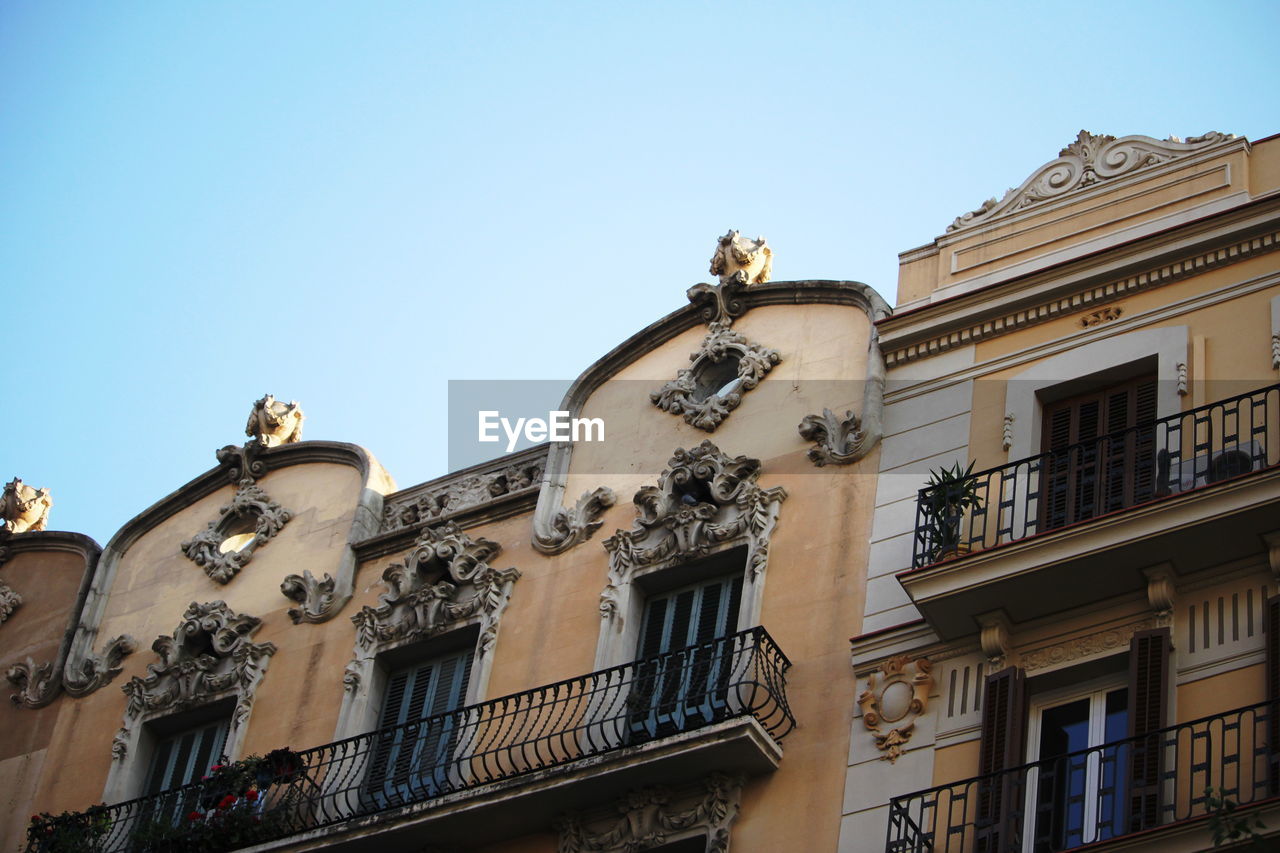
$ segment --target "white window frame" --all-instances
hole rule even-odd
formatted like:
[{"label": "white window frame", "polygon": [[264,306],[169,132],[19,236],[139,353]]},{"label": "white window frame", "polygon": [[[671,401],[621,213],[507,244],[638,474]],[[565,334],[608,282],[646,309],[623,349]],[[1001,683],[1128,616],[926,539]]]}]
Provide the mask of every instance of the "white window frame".
[{"label": "white window frame", "polygon": [[[1033,695],[1028,705],[1028,717],[1026,751],[1026,762],[1031,765],[1040,761],[1039,751],[1043,711],[1086,698],[1090,700],[1088,749],[1105,745],[1105,727],[1106,698],[1109,693],[1129,687],[1127,675],[1117,673],[1097,678],[1083,684],[1073,685]],[[1096,829],[1097,807],[1097,795],[1100,782],[1100,766],[1096,754],[1091,754],[1087,760],[1081,845],[1094,842],[1091,833]],[[1033,853],[1035,835],[1034,818],[1038,791],[1039,769],[1028,770],[1024,807],[1023,853]],[[1127,697],[1129,701],[1126,712],[1131,708],[1132,697]]]}]

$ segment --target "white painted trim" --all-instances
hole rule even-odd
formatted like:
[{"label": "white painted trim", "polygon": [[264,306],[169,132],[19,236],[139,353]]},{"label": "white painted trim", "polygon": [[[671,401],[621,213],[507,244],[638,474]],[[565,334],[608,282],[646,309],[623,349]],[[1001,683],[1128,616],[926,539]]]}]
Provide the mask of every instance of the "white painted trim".
[{"label": "white painted trim", "polygon": [[1265,662],[1265,648],[1259,648],[1239,653],[1230,657],[1188,667],[1177,669],[1175,683],[1179,686],[1253,665]]},{"label": "white painted trim", "polygon": [[1016,426],[1008,454],[1009,460],[1024,459],[1039,451],[1043,412],[1037,395],[1045,389],[1108,367],[1130,363],[1155,355],[1158,361],[1157,417],[1166,417],[1181,411],[1181,400],[1177,392],[1178,362],[1187,362],[1188,342],[1188,326],[1173,326],[1134,331],[1093,341],[1030,366],[1007,381],[1005,418],[1012,418]]}]

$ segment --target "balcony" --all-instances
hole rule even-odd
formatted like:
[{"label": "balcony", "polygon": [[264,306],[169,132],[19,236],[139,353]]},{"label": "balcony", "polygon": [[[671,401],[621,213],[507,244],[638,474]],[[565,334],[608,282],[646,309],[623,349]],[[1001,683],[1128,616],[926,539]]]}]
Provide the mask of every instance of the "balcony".
[{"label": "balcony", "polygon": [[[1179,572],[1261,553],[1261,535],[1277,529],[1275,503],[1280,500],[1280,385],[1273,385],[1088,441],[974,473],[949,484],[921,489],[917,501],[912,569],[897,575],[915,604],[943,637],[952,638],[974,631],[972,615],[1003,607],[1014,621],[1037,618],[1062,609],[1146,588],[1140,568],[1168,562]],[[1044,596],[1045,572],[1053,573],[1063,595]]]},{"label": "balcony", "polygon": [[284,752],[242,781],[210,780],[31,826],[29,851],[136,851],[266,849],[420,850],[424,831],[437,844],[478,844],[547,829],[557,813],[597,803],[637,786],[697,775],[711,768],[754,775],[774,769],[781,755],[779,743],[795,725],[785,694],[785,673],[791,664],[762,627],[717,640],[299,752]]},{"label": "balcony", "polygon": [[[890,802],[886,853],[1055,853],[1093,845],[1165,851],[1208,848],[1208,824],[1220,810],[1223,798],[1245,812],[1279,806],[1277,781],[1278,755],[1268,746],[1280,740],[1275,706],[1262,703],[1000,772],[893,798]],[[1278,829],[1272,815],[1268,814],[1270,832]],[[1220,802],[1210,803],[1209,788]]]}]

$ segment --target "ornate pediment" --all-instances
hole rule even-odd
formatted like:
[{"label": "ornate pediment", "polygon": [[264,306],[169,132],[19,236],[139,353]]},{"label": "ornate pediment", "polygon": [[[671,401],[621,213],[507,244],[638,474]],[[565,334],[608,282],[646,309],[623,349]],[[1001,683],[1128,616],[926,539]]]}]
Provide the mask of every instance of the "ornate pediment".
[{"label": "ornate pediment", "polygon": [[257,617],[235,613],[222,601],[202,603],[191,602],[173,635],[160,635],[152,646],[160,661],[148,665],[146,677],[134,677],[121,687],[129,699],[125,718],[134,720],[161,712],[175,712],[233,695],[239,696],[234,719],[238,724],[248,714],[253,692],[276,648],[272,643],[254,644],[248,638],[262,623]]},{"label": "ornate pediment", "polygon": [[481,625],[480,653],[486,653],[496,639],[498,619],[510,596],[511,586],[521,575],[515,568],[495,569],[488,563],[502,550],[499,544],[483,538],[473,539],[450,521],[435,528],[425,528],[404,562],[391,563],[381,576],[388,590],[379,597],[378,607],[366,606],[351,618],[357,629],[357,657],[369,656],[390,646],[430,637],[474,619]]},{"label": "ornate pediment", "polygon": [[991,221],[1002,216],[1087,188],[1101,182],[1129,175],[1154,165],[1190,155],[1235,137],[1216,132],[1181,140],[1175,136],[1162,141],[1141,134],[1118,138],[1107,135],[1095,135],[1081,129],[1076,140],[1061,150],[1058,158],[1042,166],[1017,188],[1009,190],[1001,199],[990,198],[975,210],[957,217],[947,229],[948,233]]},{"label": "ornate pediment", "polygon": [[782,487],[762,488],[758,483],[760,460],[743,456],[729,457],[708,439],[691,450],[677,449],[655,486],[643,486],[633,497],[638,516],[630,530],[619,530],[603,543],[610,556],[610,581],[601,597],[601,613],[608,619],[616,614],[616,589],[637,570],[703,557],[723,545],[746,544],[748,568],[756,575],[764,570],[768,557],[768,543],[787,492]]},{"label": "ornate pediment", "polygon": [[251,559],[256,549],[275,537],[291,518],[291,513],[275,502],[250,479],[242,479],[231,502],[220,509],[218,519],[209,523],[208,527],[181,545],[181,552],[203,569],[210,578],[222,584],[228,583]]}]

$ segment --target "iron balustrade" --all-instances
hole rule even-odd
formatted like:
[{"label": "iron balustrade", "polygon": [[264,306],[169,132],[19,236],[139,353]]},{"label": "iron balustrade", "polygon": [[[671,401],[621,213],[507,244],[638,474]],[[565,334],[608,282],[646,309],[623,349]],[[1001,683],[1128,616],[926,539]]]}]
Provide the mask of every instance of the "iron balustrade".
[{"label": "iron balustrade", "polygon": [[1145,734],[890,799],[886,853],[1053,853],[1209,815],[1212,810],[1206,788],[1242,806],[1276,797],[1277,789],[1276,706],[1260,703]]},{"label": "iron balustrade", "polygon": [[921,489],[918,494],[912,566],[918,568],[952,557],[1031,537],[1153,501],[1158,501],[1276,466],[1280,461],[1280,386],[1276,384],[1079,443],[974,473],[963,479]]},{"label": "iron balustrade", "polygon": [[[785,674],[791,664],[762,626],[719,639],[426,718],[297,752],[292,772],[271,776],[255,787],[256,794],[212,788],[206,780],[115,805],[33,823],[27,851],[91,850],[148,852],[230,850],[428,801],[437,797],[691,731],[734,718],[754,717],[778,743],[796,724],[785,695]],[[67,847],[65,830],[80,840]]]}]

